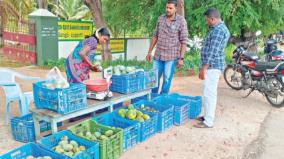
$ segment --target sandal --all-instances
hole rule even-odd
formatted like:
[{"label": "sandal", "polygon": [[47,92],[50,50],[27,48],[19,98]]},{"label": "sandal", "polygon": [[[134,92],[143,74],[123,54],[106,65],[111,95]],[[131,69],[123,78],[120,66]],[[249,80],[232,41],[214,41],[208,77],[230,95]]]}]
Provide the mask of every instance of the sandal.
[{"label": "sandal", "polygon": [[204,116],[202,116],[195,119],[198,121],[204,122],[203,121],[205,120]]},{"label": "sandal", "polygon": [[213,128],[208,126],[204,123],[202,122],[199,123],[193,126],[196,128]]}]

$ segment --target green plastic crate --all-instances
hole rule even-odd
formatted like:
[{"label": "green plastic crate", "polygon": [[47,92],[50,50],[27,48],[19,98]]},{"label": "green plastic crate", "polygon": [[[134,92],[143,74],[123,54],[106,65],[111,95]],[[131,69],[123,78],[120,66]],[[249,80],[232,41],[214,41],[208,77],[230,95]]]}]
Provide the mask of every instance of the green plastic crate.
[{"label": "green plastic crate", "polygon": [[99,131],[103,133],[108,130],[113,130],[114,134],[114,135],[107,139],[102,140],[98,140],[100,149],[100,159],[116,159],[120,157],[123,152],[123,133],[122,129],[116,128],[112,128],[98,124],[95,122],[91,120],[88,120],[84,121],[75,125],[68,127],[68,131],[69,130],[75,135],[85,139],[90,140],[84,136],[79,135],[78,132],[80,132],[82,129],[90,132],[93,133],[97,131]]}]

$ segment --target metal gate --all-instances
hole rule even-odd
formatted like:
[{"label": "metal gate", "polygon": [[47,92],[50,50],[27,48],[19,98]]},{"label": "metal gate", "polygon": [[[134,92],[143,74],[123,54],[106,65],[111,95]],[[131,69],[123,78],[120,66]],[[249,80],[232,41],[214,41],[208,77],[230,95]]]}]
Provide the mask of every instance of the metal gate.
[{"label": "metal gate", "polygon": [[36,64],[36,43],[35,28],[35,24],[30,22],[19,22],[15,20],[9,20],[7,24],[4,26],[3,39],[4,43],[3,47],[4,55],[5,56],[12,60],[16,60],[20,62]]}]

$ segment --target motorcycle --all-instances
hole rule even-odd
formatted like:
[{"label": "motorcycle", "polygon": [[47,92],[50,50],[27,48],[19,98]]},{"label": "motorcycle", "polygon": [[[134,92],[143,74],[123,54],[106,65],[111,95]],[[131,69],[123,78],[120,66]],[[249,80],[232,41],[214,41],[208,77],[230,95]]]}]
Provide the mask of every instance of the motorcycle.
[{"label": "motorcycle", "polygon": [[269,62],[273,61],[284,60],[284,56],[282,51],[280,50],[278,50],[277,45],[277,41],[273,39],[269,39],[267,40],[266,40],[264,49],[265,57],[265,61]]},{"label": "motorcycle", "polygon": [[[284,62],[279,61],[275,62],[263,62],[259,61],[259,57],[257,55],[247,52],[245,46],[238,46],[233,52],[233,56],[232,56],[234,63],[229,65],[225,69],[224,74],[224,78],[226,82],[232,89],[239,90],[248,90],[249,92],[244,98],[248,97],[252,92],[256,90],[263,94],[271,105],[275,107],[280,107],[284,106],[284,66]],[[283,99],[278,100],[279,97]]]}]

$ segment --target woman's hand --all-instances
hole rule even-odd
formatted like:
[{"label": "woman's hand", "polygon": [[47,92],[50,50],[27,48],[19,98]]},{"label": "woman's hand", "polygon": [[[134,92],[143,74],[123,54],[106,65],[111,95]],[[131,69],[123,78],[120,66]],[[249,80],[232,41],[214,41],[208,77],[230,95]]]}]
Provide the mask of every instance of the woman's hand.
[{"label": "woman's hand", "polygon": [[95,72],[100,72],[100,71],[96,65],[90,65],[90,69]]}]

